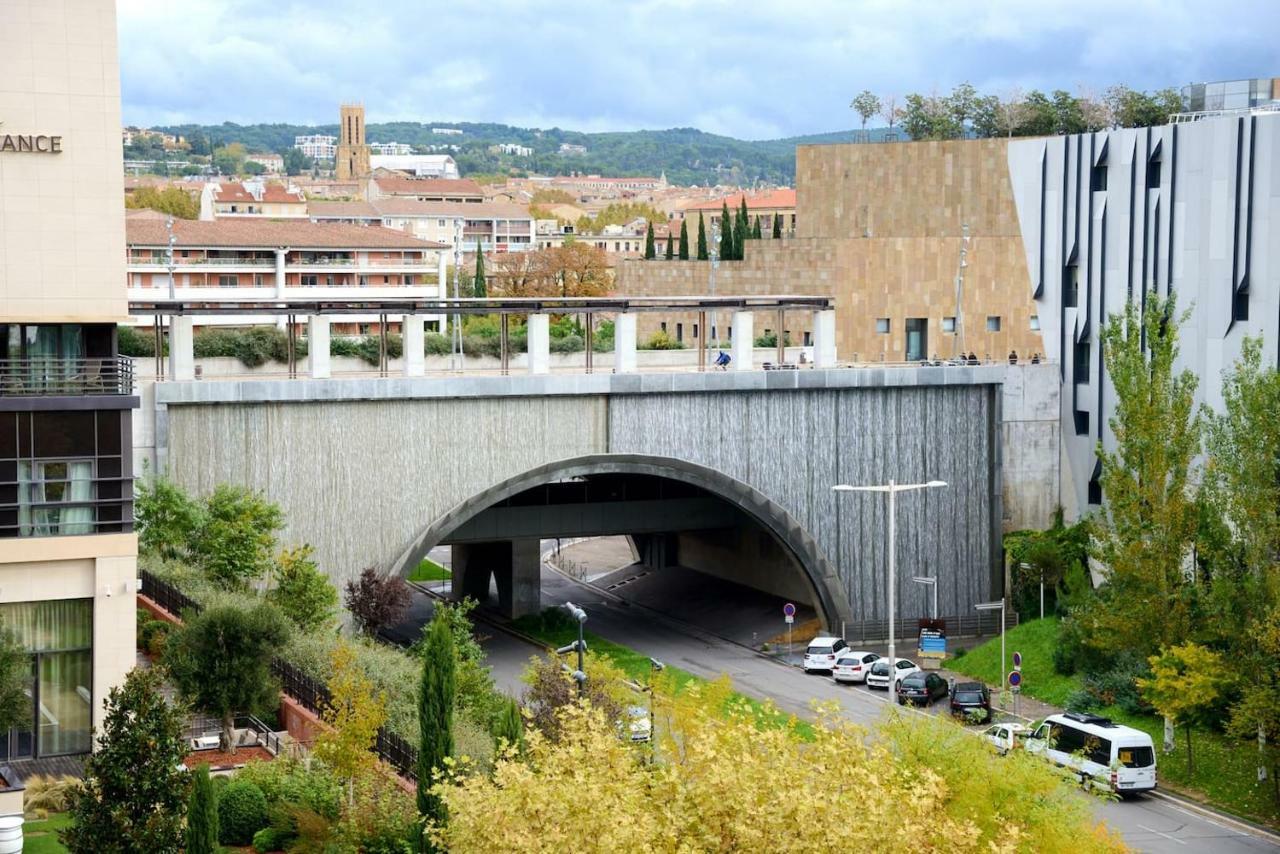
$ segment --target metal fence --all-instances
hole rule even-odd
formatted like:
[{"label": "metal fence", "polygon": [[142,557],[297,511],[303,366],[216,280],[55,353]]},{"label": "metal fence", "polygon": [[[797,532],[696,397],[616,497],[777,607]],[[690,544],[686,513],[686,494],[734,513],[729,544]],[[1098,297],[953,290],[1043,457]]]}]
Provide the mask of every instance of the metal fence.
[{"label": "metal fence", "polygon": [[[1001,619],[999,611],[985,611],[972,614],[943,616],[939,619],[945,620],[947,636],[953,638],[999,636],[1001,627]],[[843,638],[848,642],[856,641],[860,643],[887,640],[889,620],[872,620],[847,623],[842,626]],[[915,639],[919,633],[918,619],[914,618],[898,618],[894,621],[895,637],[900,641]],[[1011,609],[1006,612],[1005,627],[1010,630],[1018,625],[1018,614]]]},{"label": "metal fence", "polygon": [[[289,662],[277,656],[272,656],[269,669],[281,682],[281,691],[318,716],[322,714],[330,699],[329,691],[324,683],[308,675]],[[417,749],[404,739],[382,727],[377,733],[374,752],[395,769],[400,776],[416,782]],[[142,593],[162,608],[176,615],[190,611],[198,614],[202,606],[176,588],[145,570],[140,570]],[[256,720],[249,716],[239,716],[236,720]]]},{"label": "metal fence", "polygon": [[0,396],[47,396],[132,395],[134,380],[132,359],[120,356],[108,357],[64,358],[52,357],[0,358]]}]

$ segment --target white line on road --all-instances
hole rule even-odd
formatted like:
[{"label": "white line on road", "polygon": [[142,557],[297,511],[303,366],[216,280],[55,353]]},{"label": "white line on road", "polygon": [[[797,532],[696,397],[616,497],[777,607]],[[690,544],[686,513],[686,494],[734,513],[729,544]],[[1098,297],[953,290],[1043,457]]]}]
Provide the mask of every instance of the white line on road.
[{"label": "white line on road", "polygon": [[1144,825],[1138,824],[1137,827],[1143,830],[1157,835],[1181,845],[1187,845],[1186,841],[1173,836],[1164,832],[1150,828]]}]

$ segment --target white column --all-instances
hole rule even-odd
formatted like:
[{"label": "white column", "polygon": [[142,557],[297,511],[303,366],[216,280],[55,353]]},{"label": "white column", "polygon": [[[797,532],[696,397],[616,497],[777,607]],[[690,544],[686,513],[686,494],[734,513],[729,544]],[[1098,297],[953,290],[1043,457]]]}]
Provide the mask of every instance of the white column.
[{"label": "white column", "polygon": [[615,319],[614,339],[615,347],[615,373],[632,373],[636,371],[636,350],[637,338],[636,315],[632,313],[619,313]]},{"label": "white column", "polygon": [[189,381],[194,379],[193,320],[188,316],[172,316],[170,324],[170,379],[176,381]]},{"label": "white column", "polygon": [[754,327],[754,316],[752,312],[746,311],[738,311],[733,313],[732,320],[733,325],[731,346],[732,368],[738,371],[747,371],[753,369]]},{"label": "white column", "polygon": [[527,347],[528,369],[530,374],[549,374],[549,315],[544,313],[529,314],[527,324]]},{"label": "white column", "polygon": [[424,352],[425,334],[424,326],[425,320],[424,316],[407,314],[402,317],[404,372],[405,376],[423,376],[425,372],[425,356]]},{"label": "white column", "polygon": [[438,251],[437,270],[437,275],[438,297],[445,297],[448,293],[446,289],[447,281],[446,254],[443,250]]},{"label": "white column", "polygon": [[308,318],[308,354],[309,370],[311,378],[329,378],[331,374],[330,335],[330,322],[328,316],[318,315],[313,315]]},{"label": "white column", "polygon": [[275,251],[275,276],[276,298],[283,298],[286,285],[285,263],[287,252],[287,248],[277,248]]},{"label": "white column", "polygon": [[836,366],[836,335],[835,310],[823,310],[813,312],[813,334],[814,368],[829,368]]}]

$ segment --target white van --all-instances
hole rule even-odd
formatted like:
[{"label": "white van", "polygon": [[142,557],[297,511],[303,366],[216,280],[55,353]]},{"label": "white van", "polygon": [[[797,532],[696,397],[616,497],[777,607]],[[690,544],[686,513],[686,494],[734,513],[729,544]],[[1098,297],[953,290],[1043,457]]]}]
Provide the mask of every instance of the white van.
[{"label": "white van", "polygon": [[1048,717],[1031,734],[1026,743],[1026,750],[1042,754],[1055,764],[1078,772],[1081,778],[1118,794],[1155,789],[1157,785],[1155,752],[1152,739],[1146,732],[1113,723],[1110,719],[1090,714],[1069,712]]}]

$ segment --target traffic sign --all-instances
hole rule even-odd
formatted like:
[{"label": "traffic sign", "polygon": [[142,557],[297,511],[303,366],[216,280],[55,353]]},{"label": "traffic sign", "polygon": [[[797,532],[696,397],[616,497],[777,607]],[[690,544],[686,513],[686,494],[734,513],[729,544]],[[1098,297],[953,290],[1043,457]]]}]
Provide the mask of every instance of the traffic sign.
[{"label": "traffic sign", "polygon": [[1020,671],[1010,671],[1008,675],[1008,684],[1015,689],[1019,688],[1021,681],[1021,676]]},{"label": "traffic sign", "polygon": [[794,623],[794,615],[784,615],[784,622],[789,625]]},{"label": "traffic sign", "polygon": [[789,603],[784,604],[783,609],[784,616],[788,618],[793,618],[796,613],[796,607],[793,603]]},{"label": "traffic sign", "polygon": [[1015,671],[1020,671],[1022,664],[1022,657],[1020,652],[1015,651],[1012,658]]}]

